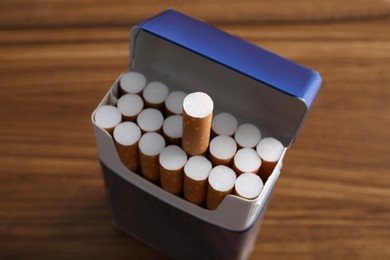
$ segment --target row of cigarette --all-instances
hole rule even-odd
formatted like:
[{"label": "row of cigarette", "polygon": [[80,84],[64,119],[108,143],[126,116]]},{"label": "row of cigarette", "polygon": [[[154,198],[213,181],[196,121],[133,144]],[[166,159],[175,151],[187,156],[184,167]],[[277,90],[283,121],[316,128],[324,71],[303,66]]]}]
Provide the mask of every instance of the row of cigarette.
[{"label": "row of cigarette", "polygon": [[183,197],[192,203],[212,209],[216,208],[227,194],[234,194],[247,199],[254,199],[260,195],[264,183],[275,167],[283,152],[284,148],[280,142],[274,138],[270,137],[262,139],[260,130],[253,124],[243,124],[239,126],[236,118],[229,113],[219,113],[213,118],[213,101],[206,93],[198,92],[187,94],[178,90],[170,93],[168,87],[161,82],[153,81],[148,83],[144,75],[138,72],[128,72],[121,77],[119,84],[120,97],[114,105],[103,105],[97,109],[94,119],[97,125],[107,130],[113,137],[119,155],[124,165],[132,171],[139,173],[148,180],[157,184],[170,193]]}]

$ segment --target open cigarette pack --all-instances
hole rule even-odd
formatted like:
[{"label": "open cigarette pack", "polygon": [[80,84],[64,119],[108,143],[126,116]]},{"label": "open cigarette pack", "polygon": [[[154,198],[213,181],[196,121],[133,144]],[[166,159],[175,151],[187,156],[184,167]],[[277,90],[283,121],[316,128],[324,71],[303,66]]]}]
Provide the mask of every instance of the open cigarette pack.
[{"label": "open cigarette pack", "polygon": [[[98,152],[114,223],[118,228],[173,259],[247,259],[256,239],[266,207],[281,170],[283,157],[299,131],[322,82],[320,75],[316,72],[192,18],[172,10],[167,10],[131,28],[130,51],[130,72],[121,73],[92,114],[91,118],[98,146]],[[178,190],[171,185],[183,180],[184,163],[188,164],[196,154],[208,162],[208,154],[212,154],[211,145],[216,149],[209,171],[207,195],[219,185],[225,185],[229,180],[222,180],[215,186],[211,183],[218,175],[232,172],[234,187],[215,204],[212,198],[207,197],[194,204],[186,194],[186,183],[180,185]],[[231,133],[214,141],[216,133],[206,128],[205,137],[201,140],[190,131],[197,131],[211,122],[211,117],[223,113],[235,119],[238,126],[249,125],[259,130],[258,139],[249,149],[239,141],[237,126]],[[204,93],[210,100],[209,122],[196,124],[191,130],[193,118],[189,120],[189,112],[204,113],[202,97],[180,99],[179,104],[184,113],[168,120],[167,107],[163,108],[150,104],[160,96],[165,96],[169,93]],[[265,166],[268,161],[261,156],[261,142],[267,138],[275,140],[281,147],[278,158],[265,178],[255,171],[243,174],[238,168],[248,168],[244,159],[254,156]],[[163,137],[161,123],[179,122],[183,140],[178,143]],[[124,89],[129,73],[133,75],[130,85],[142,85],[143,93],[128,94]],[[229,166],[215,166],[226,161],[214,159],[219,155],[228,153],[231,149],[235,152],[234,161],[225,163]],[[192,163],[191,171],[197,176],[208,167],[200,161]],[[236,185],[241,185],[241,192],[260,190],[256,197],[239,196],[240,190]],[[218,125],[227,130],[229,118],[220,116]],[[126,98],[132,107],[117,112]],[[251,131],[241,129],[241,139],[248,139]],[[206,142],[206,146],[200,153],[192,152],[199,145]],[[261,189],[248,187],[258,180],[261,184]],[[153,153],[158,147],[160,155],[148,157],[146,153]],[[245,174],[251,177],[238,183],[238,178]],[[125,116],[123,111],[135,112],[133,116]],[[199,192],[199,187],[190,187],[190,192]],[[133,151],[126,148],[126,142],[131,142]],[[178,158],[168,159],[171,154],[177,154]],[[179,164],[175,171],[166,170]],[[157,171],[157,177],[153,177],[153,169]],[[157,93],[150,92],[154,88],[158,89]],[[108,109],[105,113],[100,113],[103,108]],[[125,136],[132,131],[131,137]],[[157,132],[148,136],[148,132]]]}]

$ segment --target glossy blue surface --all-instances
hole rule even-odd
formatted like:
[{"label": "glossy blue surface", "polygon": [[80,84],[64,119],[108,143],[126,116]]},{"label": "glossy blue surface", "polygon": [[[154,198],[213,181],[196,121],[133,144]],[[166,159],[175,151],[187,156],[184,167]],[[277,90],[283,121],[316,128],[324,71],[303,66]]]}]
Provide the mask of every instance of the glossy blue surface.
[{"label": "glossy blue surface", "polygon": [[323,81],[317,72],[279,56],[273,53],[209,25],[173,10],[168,10],[160,14],[151,18],[140,24],[139,27],[144,30],[217,62],[223,65],[248,76],[267,85],[295,97],[302,99],[308,107],[310,107]]}]

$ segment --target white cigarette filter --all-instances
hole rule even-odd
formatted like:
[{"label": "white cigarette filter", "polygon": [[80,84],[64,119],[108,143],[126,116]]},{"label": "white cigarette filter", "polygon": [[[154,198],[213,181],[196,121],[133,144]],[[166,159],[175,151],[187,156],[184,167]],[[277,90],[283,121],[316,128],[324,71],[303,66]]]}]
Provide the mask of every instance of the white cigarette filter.
[{"label": "white cigarette filter", "polygon": [[164,120],[163,127],[162,126],[163,132],[163,134],[166,140],[168,145],[176,145],[180,146],[182,140],[183,120],[181,115],[172,115],[174,116],[170,116]]},{"label": "white cigarette filter", "polygon": [[264,182],[266,181],[273,171],[276,165],[280,159],[283,153],[284,149],[284,147],[282,143],[276,139],[271,137],[267,137],[269,138],[265,138],[260,141],[256,148],[257,152],[260,157],[262,161],[262,162],[259,173],[260,176]]},{"label": "white cigarette filter", "polygon": [[226,166],[220,165],[213,168],[210,173],[208,179],[208,186],[206,200],[206,207],[211,210],[213,210],[217,208],[221,202],[227,195],[232,194],[234,185],[236,180],[236,175],[234,171],[230,168]]},{"label": "white cigarette filter", "polygon": [[135,122],[138,114],[141,112],[144,106],[144,103],[142,99],[139,95],[133,94],[126,94],[119,98],[119,99],[117,103],[117,106],[122,115],[123,119],[123,120]]},{"label": "white cigarette filter", "polygon": [[116,107],[109,105],[103,105],[97,109],[95,113],[94,118],[96,125],[104,129],[112,135],[115,127],[116,126],[121,122],[122,118],[122,116],[120,112]]},{"label": "white cigarette filter", "polygon": [[143,90],[145,86],[147,81],[144,75],[138,72],[132,71],[133,72],[128,72],[124,74],[121,78],[119,83],[122,94],[128,94],[126,93],[135,94],[140,94]]},{"label": "white cigarette filter", "polygon": [[183,188],[183,184],[184,166],[187,161],[187,155],[179,146],[171,145],[164,148],[161,152],[159,157],[159,161],[160,167],[159,167],[161,187],[165,190],[173,194],[178,195],[182,193]]},{"label": "white cigarette filter", "polygon": [[233,160],[233,168],[235,172],[239,175],[246,172],[257,174],[261,165],[261,160],[259,156],[255,150],[251,148],[243,148],[239,150],[238,150]]},{"label": "white cigarette filter", "polygon": [[183,112],[183,103],[185,96],[186,98],[187,93],[180,91],[172,91],[168,96],[165,101],[165,106],[166,112],[165,110],[166,116],[176,115],[181,115]]},{"label": "white cigarette filter", "polygon": [[169,89],[168,88],[164,83],[156,81],[154,81],[147,84],[143,92],[143,99],[144,97],[146,107],[154,108],[159,110],[163,110],[164,103],[169,93]]},{"label": "white cigarette filter", "polygon": [[255,174],[251,173],[244,173],[237,177],[235,184],[234,193],[234,194],[243,198],[250,200],[256,199],[260,194],[263,188],[263,182],[259,176]]},{"label": "white cigarette filter", "polygon": [[207,183],[208,185],[207,179],[212,168],[212,164],[206,157],[202,156],[194,156],[189,159],[185,165],[184,170],[184,175],[183,194],[185,199],[193,203],[198,205],[202,205],[205,203],[207,190]]},{"label": "white cigarette filter", "polygon": [[160,134],[153,132],[148,132],[143,135],[138,143],[139,149],[140,164],[141,172],[144,177],[150,181],[155,183],[159,183],[160,178],[159,169],[159,157],[160,153],[166,144],[164,138]]},{"label": "white cigarette filter", "polygon": [[212,99],[206,93],[200,92],[196,92],[190,94],[186,96],[183,102],[183,129],[182,146],[184,150],[187,154],[191,156],[196,155],[204,155],[208,148],[209,143],[213,109],[214,105]]},{"label": "white cigarette filter", "polygon": [[234,139],[228,136],[222,135],[220,135],[213,138],[210,143],[209,150],[209,157],[213,165],[213,166],[220,165],[230,166],[231,163],[234,157],[237,150],[237,145]]},{"label": "white cigarette filter", "polygon": [[252,124],[241,124],[237,129],[235,133],[234,138],[235,139],[237,143],[239,148],[255,148],[256,146],[259,142],[261,138],[261,133],[257,126],[256,126]]},{"label": "white cigarette filter", "polygon": [[131,122],[122,122],[116,126],[114,130],[113,135],[115,142],[116,147],[120,158],[122,162],[127,168],[136,173],[139,172],[139,161],[138,142],[141,136],[141,132],[139,128],[135,123]]},{"label": "white cigarette filter", "polygon": [[162,114],[159,110],[151,108],[150,108],[143,110],[137,117],[137,123],[142,131],[145,132],[156,132],[160,133],[163,124],[164,118]]},{"label": "white cigarette filter", "polygon": [[226,112],[222,112],[214,116],[212,123],[212,134],[215,136],[220,135],[233,136],[235,133],[237,129],[238,123],[237,119],[231,114]]}]

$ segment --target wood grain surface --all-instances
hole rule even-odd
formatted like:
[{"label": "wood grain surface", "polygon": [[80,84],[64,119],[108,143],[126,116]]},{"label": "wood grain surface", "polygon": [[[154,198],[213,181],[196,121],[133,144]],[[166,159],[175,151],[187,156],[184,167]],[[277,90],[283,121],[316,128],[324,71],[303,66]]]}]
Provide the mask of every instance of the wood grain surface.
[{"label": "wood grain surface", "polygon": [[0,259],[55,259],[59,258],[132,259],[166,259],[162,255],[133,238],[122,233],[112,226],[90,120],[90,114],[119,73],[128,69],[129,29],[133,24],[169,7],[173,7],[320,72],[324,80],[324,84],[311,110],[299,137],[286,155],[284,167],[264,219],[251,259],[390,259],[390,38],[389,1],[351,1],[283,1],[228,0],[198,1],[96,1],[1,0],[0,8]]}]

